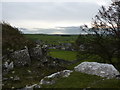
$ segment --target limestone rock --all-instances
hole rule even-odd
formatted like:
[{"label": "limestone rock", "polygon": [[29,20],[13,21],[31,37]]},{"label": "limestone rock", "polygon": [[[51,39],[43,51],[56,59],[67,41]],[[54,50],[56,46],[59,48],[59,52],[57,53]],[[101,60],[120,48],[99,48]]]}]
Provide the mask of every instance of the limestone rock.
[{"label": "limestone rock", "polygon": [[31,60],[29,54],[28,49],[22,49],[24,50],[16,51],[13,53],[12,52],[11,58],[14,60],[15,66],[23,66],[27,64],[30,64],[31,62]]},{"label": "limestone rock", "polygon": [[63,77],[67,77],[71,74],[70,73],[74,72],[70,70],[65,70],[61,73],[63,76]]},{"label": "limestone rock", "polygon": [[4,67],[7,68],[8,67],[8,63],[7,60],[4,64]]},{"label": "limestone rock", "polygon": [[14,81],[19,81],[20,79],[20,77],[16,76],[14,77]]},{"label": "limestone rock", "polygon": [[63,77],[68,77],[69,76],[71,72],[74,72],[70,70],[63,70],[63,71],[52,74],[46,77],[49,78],[55,78],[58,77],[56,78]]},{"label": "limestone rock", "polygon": [[55,80],[45,80],[45,78],[40,81],[41,86],[43,84],[47,85],[51,85],[55,83]]},{"label": "limestone rock", "polygon": [[39,59],[40,60],[43,54],[42,51],[41,47],[37,47],[33,48],[29,50],[30,56],[34,59]]},{"label": "limestone rock", "polygon": [[63,71],[55,73],[52,74],[43,78],[40,82],[40,84],[42,84],[51,85],[55,83],[55,78],[67,77],[71,74],[70,73],[74,72],[70,70],[63,70]]},{"label": "limestone rock", "polygon": [[39,88],[41,88],[40,85],[36,84],[32,84],[34,85],[28,86],[27,84],[25,88],[28,89]]},{"label": "limestone rock", "polygon": [[82,63],[75,67],[74,66],[75,71],[78,71],[84,73],[95,75],[103,77],[112,78],[116,77],[115,76],[120,74],[115,68],[112,64],[106,64],[94,62],[82,62]]},{"label": "limestone rock", "polygon": [[14,72],[16,71],[12,71],[12,74],[16,73]]},{"label": "limestone rock", "polygon": [[14,66],[13,61],[8,65],[8,69],[11,70],[15,67]]},{"label": "limestone rock", "polygon": [[4,64],[4,68],[8,69],[6,70],[8,71],[13,69],[14,68],[14,64],[12,60],[12,62],[10,62],[10,64],[6,61]]}]

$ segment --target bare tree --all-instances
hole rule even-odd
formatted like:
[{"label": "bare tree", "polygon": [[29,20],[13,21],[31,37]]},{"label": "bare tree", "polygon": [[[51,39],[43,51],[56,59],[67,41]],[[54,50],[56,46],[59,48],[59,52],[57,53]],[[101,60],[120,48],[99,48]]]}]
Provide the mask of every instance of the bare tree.
[{"label": "bare tree", "polygon": [[118,67],[117,64],[120,63],[120,1],[116,1],[114,2],[107,8],[106,8],[103,6],[102,6],[97,15],[93,18],[92,27],[93,28],[89,29],[88,28],[85,24],[85,26],[81,28],[87,33],[88,33],[87,38],[89,38],[87,42],[86,43],[83,39],[82,42],[79,37],[79,41],[80,39],[79,45],[82,44],[84,44],[84,52],[92,54],[95,54],[101,57],[106,61],[104,62],[108,62],[112,64],[117,67]]}]

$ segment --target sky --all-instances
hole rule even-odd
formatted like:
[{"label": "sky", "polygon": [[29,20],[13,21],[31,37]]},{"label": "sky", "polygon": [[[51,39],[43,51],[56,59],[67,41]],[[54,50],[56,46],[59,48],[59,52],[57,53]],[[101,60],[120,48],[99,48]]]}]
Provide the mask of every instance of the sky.
[{"label": "sky", "polygon": [[[0,18],[3,21],[10,23],[11,25],[16,27],[24,33],[33,33],[52,34],[77,34],[82,33],[79,27],[82,25],[86,24],[90,27],[92,20],[93,17],[95,16],[102,5],[107,6],[111,3],[111,0],[72,0],[33,0],[2,0],[2,9],[0,9],[0,11],[2,10],[2,19]],[[1,3],[0,5],[1,7]]]}]

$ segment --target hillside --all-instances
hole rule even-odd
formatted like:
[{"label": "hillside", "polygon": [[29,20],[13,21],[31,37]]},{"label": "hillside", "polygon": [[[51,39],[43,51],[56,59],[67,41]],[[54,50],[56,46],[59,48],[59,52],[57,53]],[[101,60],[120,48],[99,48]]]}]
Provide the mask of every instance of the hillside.
[{"label": "hillside", "polygon": [[19,50],[23,48],[24,48],[26,40],[22,33],[23,32],[20,32],[17,28],[13,27],[9,24],[5,23],[1,23],[2,27],[2,47],[3,45],[2,50],[4,55],[5,53],[6,55],[7,51],[11,50],[16,51],[14,50]]}]

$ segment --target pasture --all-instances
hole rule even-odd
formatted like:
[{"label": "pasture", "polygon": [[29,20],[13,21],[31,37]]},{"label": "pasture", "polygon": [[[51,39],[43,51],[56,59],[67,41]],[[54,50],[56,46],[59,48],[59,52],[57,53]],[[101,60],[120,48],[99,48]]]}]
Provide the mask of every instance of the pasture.
[{"label": "pasture", "polygon": [[53,49],[51,50],[49,50],[49,55],[53,57],[66,60],[70,61],[78,59],[77,58],[77,55],[76,57],[77,53],[76,51],[70,51],[58,50],[54,49],[56,50]]},{"label": "pasture", "polygon": [[74,43],[76,40],[78,36],[79,35],[48,35],[44,34],[46,35],[42,34],[24,34],[25,37],[32,40],[40,40],[48,44],[53,44],[57,45],[61,43]]}]

